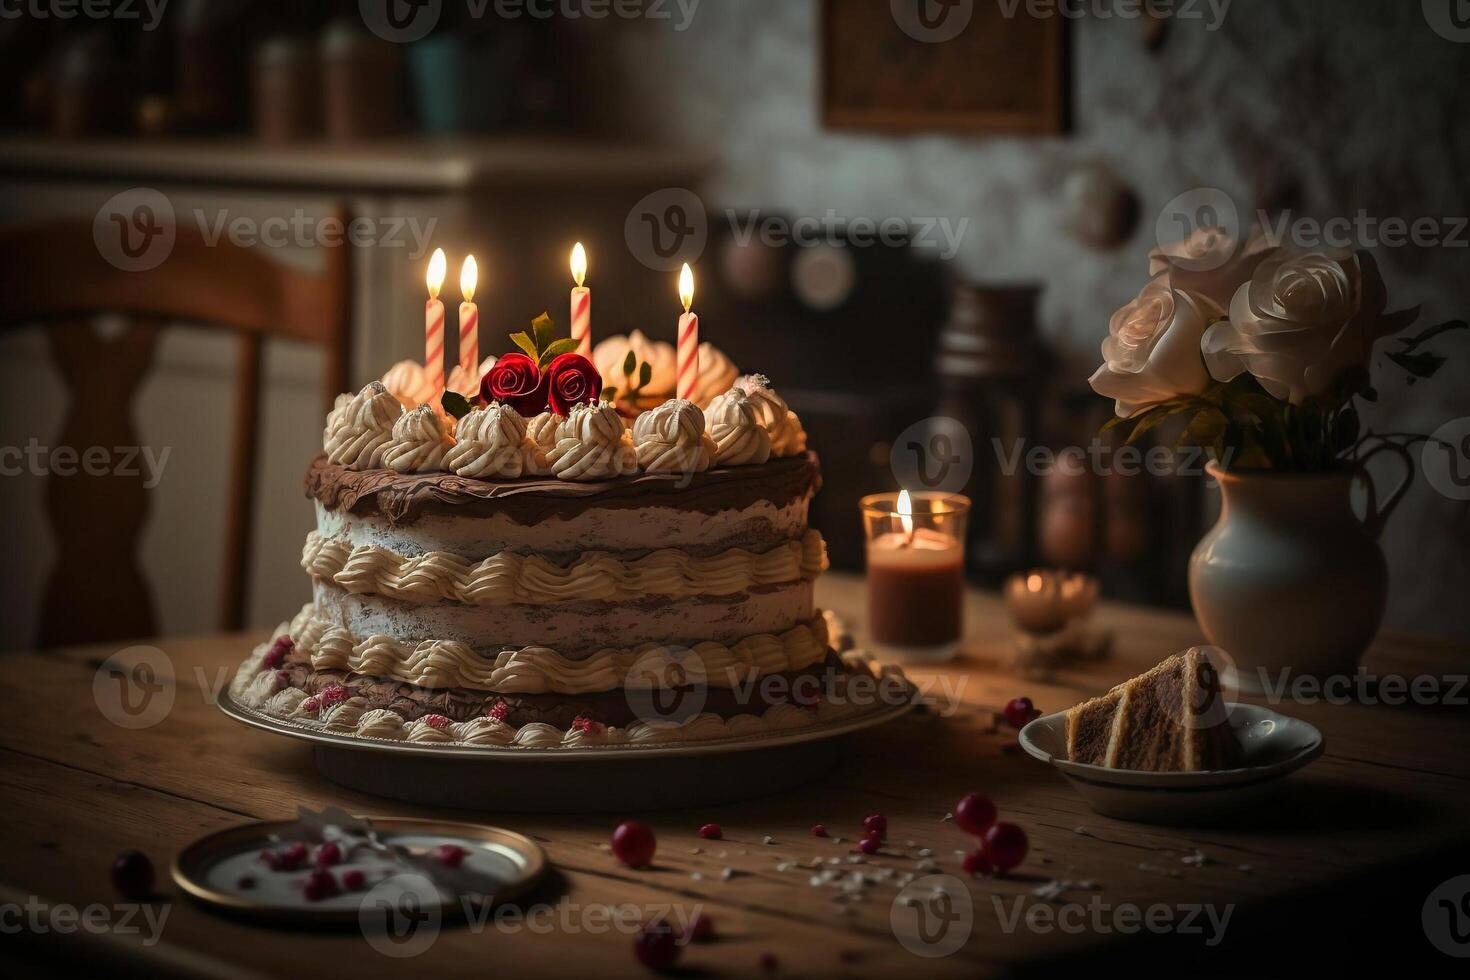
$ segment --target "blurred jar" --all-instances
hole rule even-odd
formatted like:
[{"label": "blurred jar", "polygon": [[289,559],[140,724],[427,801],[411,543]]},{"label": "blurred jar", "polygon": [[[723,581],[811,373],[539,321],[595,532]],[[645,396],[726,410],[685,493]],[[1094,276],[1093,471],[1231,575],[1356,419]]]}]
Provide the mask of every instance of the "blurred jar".
[{"label": "blurred jar", "polygon": [[352,22],[339,20],[328,26],[321,39],[322,69],[325,95],[324,114],[327,137],[335,142],[349,142],[384,137],[396,133],[400,128],[401,76],[402,69],[397,46],[381,40],[357,28]]},{"label": "blurred jar", "polygon": [[298,38],[284,36],[266,40],[256,49],[254,61],[254,125],[257,137],[266,144],[279,145],[320,137],[322,128],[322,94],[318,58],[313,46]]}]

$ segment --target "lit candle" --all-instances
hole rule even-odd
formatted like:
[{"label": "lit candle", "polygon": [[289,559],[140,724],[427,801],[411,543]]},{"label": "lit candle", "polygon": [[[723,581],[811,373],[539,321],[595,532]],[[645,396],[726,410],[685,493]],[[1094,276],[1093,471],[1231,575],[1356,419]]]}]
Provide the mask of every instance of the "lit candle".
[{"label": "lit candle", "polygon": [[691,311],[694,292],[694,281],[691,267],[686,263],[682,269],[679,281],[679,293],[685,311],[679,320],[677,338],[677,398],[694,400],[699,384],[699,318]]},{"label": "lit candle", "polygon": [[916,515],[910,494],[903,490],[895,501],[891,494],[864,498],[863,509],[868,538],[867,547],[868,623],[872,641],[889,658],[911,661],[942,661],[952,656],[962,635],[964,595],[964,524],[969,502],[958,495],[925,495],[925,508]]},{"label": "lit candle", "polygon": [[440,394],[444,389],[445,361],[444,354],[445,307],[438,297],[447,271],[447,262],[443,250],[436,248],[429,264],[426,280],[429,294],[425,316],[425,370],[433,401],[437,402]]},{"label": "lit candle", "polygon": [[1073,622],[1087,618],[1098,596],[1097,580],[1087,575],[1045,570],[1034,570],[1011,576],[1004,585],[1004,596],[1013,621],[1021,631],[1035,635],[1047,635],[1059,632]]},{"label": "lit candle", "polygon": [[463,299],[459,312],[459,364],[463,372],[473,376],[477,371],[479,362],[478,327],[478,310],[473,301],[478,277],[476,260],[469,254],[462,265],[460,283]]},{"label": "lit candle", "polygon": [[577,344],[577,352],[590,359],[592,355],[592,344],[590,330],[590,319],[591,303],[590,288],[584,285],[587,269],[587,258],[583,244],[577,241],[571,254],[571,269],[576,285],[572,288],[570,296],[570,336]]}]

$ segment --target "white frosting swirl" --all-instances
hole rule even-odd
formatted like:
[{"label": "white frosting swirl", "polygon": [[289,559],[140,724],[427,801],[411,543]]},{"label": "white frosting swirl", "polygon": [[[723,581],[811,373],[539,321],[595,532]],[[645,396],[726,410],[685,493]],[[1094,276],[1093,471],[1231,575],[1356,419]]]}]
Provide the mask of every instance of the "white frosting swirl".
[{"label": "white frosting swirl", "polygon": [[546,411],[527,421],[527,434],[543,451],[548,452],[555,447],[557,440],[557,431],[564,420],[562,416]]},{"label": "white frosting swirl", "polygon": [[514,479],[526,474],[541,475],[547,471],[545,452],[527,434],[527,422],[513,409],[498,402],[481,409],[475,409],[458,421],[455,434],[456,442],[443,461],[445,470],[461,476],[477,478],[498,477]]},{"label": "white frosting swirl", "polygon": [[457,365],[452,369],[446,384],[447,389],[458,393],[469,399],[477,398],[481,390],[481,382],[485,374],[491,370],[497,361],[497,357],[491,356],[483,360],[475,371],[467,372],[461,365]]},{"label": "white frosting swirl", "polygon": [[391,367],[381,378],[382,383],[402,404],[405,408],[410,410],[433,400],[436,394],[429,379],[427,371],[423,365],[413,360],[402,360]]},{"label": "white frosting swirl", "polygon": [[593,361],[601,376],[605,387],[615,387],[625,394],[630,386],[630,380],[623,372],[628,352],[633,352],[637,361],[651,365],[650,382],[641,389],[644,396],[666,396],[674,391],[676,371],[676,358],[673,346],[666,342],[649,340],[641,331],[635,330],[629,335],[609,337],[598,343],[593,352]]},{"label": "white frosting swirl", "polygon": [[381,468],[385,450],[394,436],[395,424],[403,414],[402,404],[379,381],[369,382],[350,402],[337,409],[342,413],[334,425],[330,420],[324,446],[329,462],[355,470]]},{"label": "white frosting swirl", "polygon": [[765,376],[757,374],[744,376],[734,383],[734,387],[744,390],[755,410],[758,421],[765,427],[770,435],[772,456],[781,457],[797,455],[806,450],[807,436],[798,417],[774,390]]},{"label": "white frosting swirl", "polygon": [[716,447],[714,441],[706,431],[704,414],[694,402],[674,398],[638,416],[632,427],[632,440],[637,450],[637,463],[645,471],[651,473],[667,472],[676,473],[704,472],[712,465]]},{"label": "white frosting swirl", "polygon": [[447,430],[444,417],[432,405],[424,404],[400,416],[392,428],[392,439],[383,452],[383,465],[399,472],[432,472],[438,469],[453,441]]},{"label": "white frosting swirl", "polygon": [[769,433],[759,421],[755,408],[742,388],[733,386],[729,391],[713,400],[706,414],[710,433],[716,445],[715,462],[720,465],[741,465],[766,463],[771,453],[771,441]]},{"label": "white frosting swirl", "polygon": [[571,481],[587,481],[605,479],[634,473],[637,469],[637,455],[619,414],[613,406],[605,402],[577,405],[557,429],[558,442],[547,455],[552,471],[560,479]]},{"label": "white frosting swirl", "polygon": [[708,407],[714,398],[728,390],[736,381],[740,373],[735,364],[721,351],[706,340],[699,345],[699,379],[692,400],[703,409]]}]

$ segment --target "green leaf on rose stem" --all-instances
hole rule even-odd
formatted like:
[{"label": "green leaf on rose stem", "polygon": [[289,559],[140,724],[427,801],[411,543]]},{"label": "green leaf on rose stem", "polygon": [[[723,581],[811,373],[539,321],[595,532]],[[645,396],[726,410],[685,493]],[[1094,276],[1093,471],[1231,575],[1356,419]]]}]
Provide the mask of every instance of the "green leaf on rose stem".
[{"label": "green leaf on rose stem", "polygon": [[608,386],[603,389],[601,393],[601,399],[605,401],[612,402],[616,400],[618,393],[618,388],[614,386]]},{"label": "green leaf on rose stem", "polygon": [[1228,421],[1223,412],[1214,408],[1206,408],[1198,411],[1181,432],[1174,444],[1175,450],[1187,444],[1207,448],[1214,446],[1227,427]]},{"label": "green leaf on rose stem", "polygon": [[472,407],[468,400],[458,392],[447,390],[441,395],[441,404],[448,413],[457,419],[462,419],[472,411]]},{"label": "green leaf on rose stem", "polygon": [[1114,415],[1100,427],[1099,434],[1106,434],[1122,426],[1132,423],[1134,419]]},{"label": "green leaf on rose stem", "polygon": [[650,383],[652,371],[651,365],[645,361],[639,368],[639,388],[645,387]]},{"label": "green leaf on rose stem", "polygon": [[535,340],[535,346],[538,351],[545,351],[555,341],[555,330],[554,323],[547,313],[544,312],[533,320],[532,329]]},{"label": "green leaf on rose stem", "polygon": [[623,363],[623,367],[622,372],[625,377],[631,379],[637,367],[637,357],[631,349],[627,354]]},{"label": "green leaf on rose stem", "polygon": [[578,346],[578,342],[571,338],[564,338],[555,341],[547,347],[543,349],[540,357],[539,366],[544,368],[553,360],[560,355],[574,352]]},{"label": "green leaf on rose stem", "polygon": [[1149,410],[1139,417],[1139,421],[1126,438],[1124,445],[1132,445],[1145,434],[1175,415],[1185,410],[1182,406],[1172,403],[1164,403]]},{"label": "green leaf on rose stem", "polygon": [[539,353],[534,341],[524,332],[518,332],[510,335],[510,339],[528,356],[534,361],[539,360]]}]

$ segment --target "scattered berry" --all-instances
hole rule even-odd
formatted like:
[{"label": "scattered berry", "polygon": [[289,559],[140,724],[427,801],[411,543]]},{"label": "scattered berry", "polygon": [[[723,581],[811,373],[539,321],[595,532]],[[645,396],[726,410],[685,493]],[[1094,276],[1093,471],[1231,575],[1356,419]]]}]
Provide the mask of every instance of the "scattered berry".
[{"label": "scattered berry", "polygon": [[812,835],[816,837],[823,838],[828,837],[828,831],[824,824],[819,823],[812,826],[811,831]]},{"label": "scattered berry", "polygon": [[317,869],[312,871],[308,877],[304,887],[304,897],[309,901],[318,901],[338,895],[340,890],[336,880],[330,872],[324,869]]},{"label": "scattered berry", "polygon": [[249,891],[255,888],[257,882],[255,878],[248,875],[240,877],[236,883],[237,889]]},{"label": "scattered berry", "polygon": [[722,828],[719,824],[711,823],[700,826],[698,833],[700,838],[712,840],[720,840],[723,836],[723,832]]},{"label": "scattered berry", "polygon": [[592,734],[599,733],[602,729],[602,725],[588,715],[579,715],[573,721],[571,725],[571,730]]},{"label": "scattered berry", "polygon": [[970,793],[961,799],[954,810],[954,820],[959,827],[971,834],[980,835],[995,822],[997,812],[993,803],[986,795],[979,793]]},{"label": "scattered berry", "polygon": [[491,706],[487,712],[487,717],[494,721],[504,723],[509,709],[507,702],[503,700],[498,700]]},{"label": "scattered berry", "polygon": [[442,730],[448,727],[451,722],[449,718],[440,714],[428,714],[423,717],[423,720],[426,725],[437,730]]},{"label": "scattered berry", "polygon": [[323,704],[330,706],[340,703],[346,700],[347,696],[347,690],[343,685],[337,684],[331,684],[322,690],[319,695]]},{"label": "scattered berry", "polygon": [[977,850],[966,855],[963,860],[962,865],[964,871],[969,874],[974,875],[978,874],[982,875],[991,873],[994,869],[990,861],[985,855],[983,851]]},{"label": "scattered berry", "polygon": [[672,928],[664,921],[657,921],[645,925],[634,938],[634,953],[639,962],[651,970],[664,971],[673,966],[680,952],[680,946]]},{"label": "scattered berry", "polygon": [[325,868],[341,863],[342,855],[340,847],[335,842],[326,842],[319,846],[314,856],[314,865],[319,868]]},{"label": "scattered berry", "polygon": [[365,885],[365,878],[364,874],[361,870],[351,869],[344,872],[342,876],[342,884],[347,890],[354,891],[360,890]]},{"label": "scattered berry", "polygon": [[656,839],[652,829],[640,821],[630,820],[618,825],[611,836],[611,848],[615,856],[626,865],[633,868],[645,867],[651,863],[656,850]]},{"label": "scattered berry", "polygon": [[705,942],[712,938],[714,933],[712,919],[704,913],[698,913],[689,926],[689,939],[693,942]]},{"label": "scattered berry", "polygon": [[432,853],[432,857],[448,868],[456,868],[460,866],[468,852],[457,844],[447,843],[437,846]]},{"label": "scattered berry", "polygon": [[295,842],[278,851],[263,850],[260,855],[260,859],[274,871],[292,871],[300,867],[306,859],[307,853],[305,845],[299,842]]},{"label": "scattered berry", "polygon": [[284,663],[286,658],[294,648],[294,641],[288,636],[281,636],[275,640],[263,659],[263,669],[279,669]]},{"label": "scattered berry", "polygon": [[881,838],[874,836],[866,836],[858,842],[857,848],[864,854],[870,855],[875,853],[880,849],[882,842]]},{"label": "scattered berry", "polygon": [[319,697],[315,696],[311,696],[302,701],[301,708],[304,712],[315,713],[319,711],[321,707],[321,702]]},{"label": "scattered berry", "polygon": [[886,838],[888,824],[885,816],[880,813],[874,813],[865,817],[861,823],[868,835],[874,835],[880,838]]},{"label": "scattered berry", "polygon": [[1030,698],[1026,697],[1020,697],[1008,701],[1003,710],[1003,716],[1007,724],[1015,728],[1020,729],[1035,718],[1040,716],[1040,711],[1035,708]]},{"label": "scattered berry", "polygon": [[126,897],[134,899],[144,899],[152,894],[154,883],[154,870],[150,859],[138,850],[127,850],[118,854],[114,860],[111,871],[112,882],[119,892]]},{"label": "scattered berry", "polygon": [[997,868],[1002,871],[1008,871],[1017,866],[1023,861],[1028,849],[1028,841],[1026,833],[1017,825],[1000,821],[988,828],[983,837],[983,854]]}]

